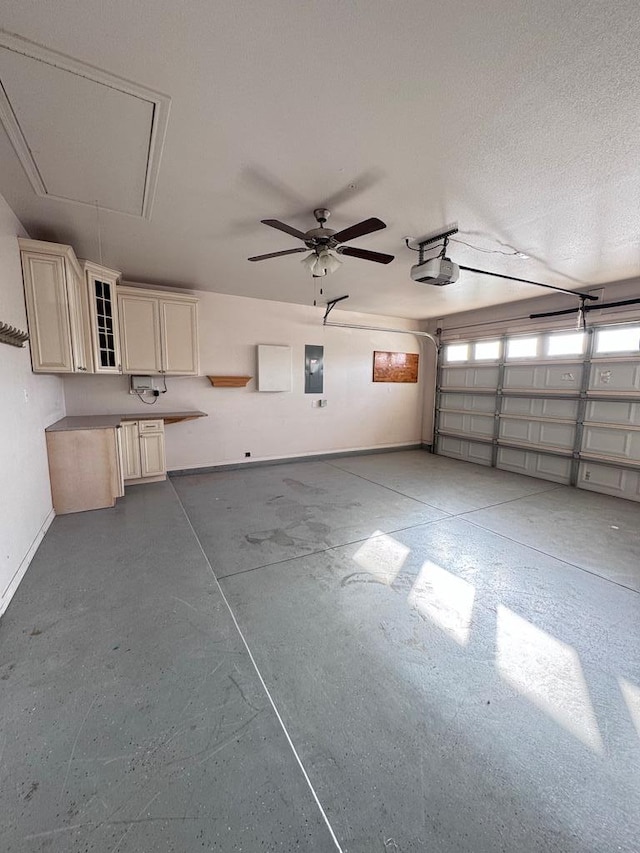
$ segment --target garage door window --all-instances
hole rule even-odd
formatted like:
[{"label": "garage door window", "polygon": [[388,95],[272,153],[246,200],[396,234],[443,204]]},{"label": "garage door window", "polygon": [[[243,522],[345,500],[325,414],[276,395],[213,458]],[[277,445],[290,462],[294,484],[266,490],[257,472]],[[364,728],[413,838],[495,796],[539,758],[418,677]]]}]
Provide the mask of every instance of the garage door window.
[{"label": "garage door window", "polygon": [[507,358],[531,358],[537,356],[538,344],[538,337],[518,337],[508,339],[507,344]]},{"label": "garage door window", "polygon": [[547,338],[547,356],[555,356],[580,355],[584,352],[585,336],[583,332],[575,332],[571,333],[556,334]]},{"label": "garage door window", "polygon": [[603,329],[597,332],[596,339],[595,352],[599,354],[609,353],[639,352],[640,346],[640,326],[622,326],[617,328]]},{"label": "garage door window", "polygon": [[469,345],[465,343],[466,344],[452,344],[447,346],[445,352],[445,357],[447,362],[463,362],[468,360],[469,356]]},{"label": "garage door window", "polygon": [[474,360],[498,360],[500,356],[500,340],[495,340],[491,341],[479,341],[474,344]]}]

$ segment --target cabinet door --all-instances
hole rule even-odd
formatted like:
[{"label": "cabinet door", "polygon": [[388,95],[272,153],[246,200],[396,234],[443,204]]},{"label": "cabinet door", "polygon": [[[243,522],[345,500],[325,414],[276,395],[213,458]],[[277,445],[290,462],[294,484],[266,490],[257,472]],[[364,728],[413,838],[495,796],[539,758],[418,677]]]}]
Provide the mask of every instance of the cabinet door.
[{"label": "cabinet door", "polygon": [[164,372],[169,375],[198,375],[198,342],[197,319],[197,302],[191,301],[162,299],[160,304],[162,353],[162,359]]},{"label": "cabinet door", "polygon": [[122,465],[123,480],[137,479],[141,477],[141,461],[137,421],[124,421],[119,432],[121,433]]},{"label": "cabinet door", "polygon": [[118,278],[100,274],[87,267],[86,272],[86,283],[90,312],[94,373],[121,373],[120,343],[116,291],[116,282]]},{"label": "cabinet door", "polygon": [[120,323],[120,340],[122,359],[122,372],[128,374],[158,374],[162,372],[160,333],[159,305],[158,298],[120,292],[117,297]]},{"label": "cabinet door", "polygon": [[23,251],[22,256],[23,273],[30,337],[30,346],[33,372],[65,373],[74,371],[71,340],[71,331],[65,271],[64,257]]},{"label": "cabinet door", "polygon": [[80,273],[65,258],[65,264],[71,335],[73,363],[75,372],[93,372],[91,356],[91,345],[89,331],[88,301],[83,279]]},{"label": "cabinet door", "polygon": [[139,438],[140,446],[141,468],[141,476],[145,477],[158,476],[164,474],[166,467],[165,463],[164,432],[154,432],[156,433],[142,434]]}]

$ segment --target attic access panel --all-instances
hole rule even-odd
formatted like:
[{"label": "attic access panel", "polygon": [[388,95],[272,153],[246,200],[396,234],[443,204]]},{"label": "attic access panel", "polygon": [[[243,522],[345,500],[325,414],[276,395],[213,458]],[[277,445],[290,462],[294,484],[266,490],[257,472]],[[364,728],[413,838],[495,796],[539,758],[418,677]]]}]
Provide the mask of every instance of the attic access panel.
[{"label": "attic access panel", "polygon": [[0,32],[0,115],[10,140],[36,193],[42,196],[150,218],[170,102],[167,97],[15,36]]}]

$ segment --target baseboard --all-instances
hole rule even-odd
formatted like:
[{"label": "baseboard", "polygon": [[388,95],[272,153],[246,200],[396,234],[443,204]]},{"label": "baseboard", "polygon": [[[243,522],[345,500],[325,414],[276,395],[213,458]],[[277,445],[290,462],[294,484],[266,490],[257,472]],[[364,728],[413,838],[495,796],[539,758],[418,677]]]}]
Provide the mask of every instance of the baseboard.
[{"label": "baseboard", "polygon": [[41,542],[55,517],[55,510],[52,508],[45,519],[18,568],[4,591],[0,600],[0,617],[4,614],[27,570]]},{"label": "baseboard", "polygon": [[263,467],[309,461],[322,461],[353,456],[360,456],[391,452],[426,449],[422,443],[412,443],[410,444],[388,446],[366,449],[311,454],[300,456],[279,458],[263,460],[248,460],[244,462],[171,470],[167,472],[169,477],[175,477],[244,469],[248,467]]}]

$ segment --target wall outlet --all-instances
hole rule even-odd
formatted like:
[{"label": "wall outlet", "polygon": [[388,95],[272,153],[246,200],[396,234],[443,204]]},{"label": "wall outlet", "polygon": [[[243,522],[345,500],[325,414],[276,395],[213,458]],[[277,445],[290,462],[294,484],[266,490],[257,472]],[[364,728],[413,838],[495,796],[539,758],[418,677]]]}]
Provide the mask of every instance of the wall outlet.
[{"label": "wall outlet", "polygon": [[244,455],[245,457],[249,457],[251,456],[251,452],[247,451],[247,453],[246,451]]}]

